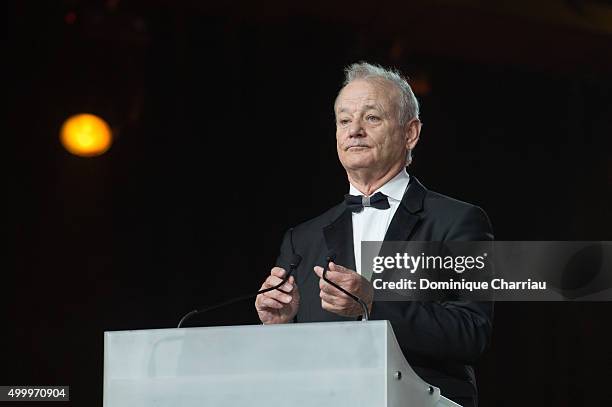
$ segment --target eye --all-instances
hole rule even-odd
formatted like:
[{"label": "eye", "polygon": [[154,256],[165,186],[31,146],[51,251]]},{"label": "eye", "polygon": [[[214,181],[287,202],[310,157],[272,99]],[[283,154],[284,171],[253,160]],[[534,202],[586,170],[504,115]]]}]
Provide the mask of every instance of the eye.
[{"label": "eye", "polygon": [[366,118],[367,121],[373,123],[377,123],[381,121],[380,117],[373,115],[368,115]]},{"label": "eye", "polygon": [[348,124],[350,122],[349,119],[343,118],[345,119],[341,119],[337,122],[341,125],[344,126]]}]

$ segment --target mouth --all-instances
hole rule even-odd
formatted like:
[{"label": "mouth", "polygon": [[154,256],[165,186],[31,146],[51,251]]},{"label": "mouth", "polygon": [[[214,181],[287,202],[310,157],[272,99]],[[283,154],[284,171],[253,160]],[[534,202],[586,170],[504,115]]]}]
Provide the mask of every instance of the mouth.
[{"label": "mouth", "polygon": [[350,146],[346,148],[347,151],[354,150],[360,150],[369,148],[368,146],[362,145],[356,145],[354,146]]}]

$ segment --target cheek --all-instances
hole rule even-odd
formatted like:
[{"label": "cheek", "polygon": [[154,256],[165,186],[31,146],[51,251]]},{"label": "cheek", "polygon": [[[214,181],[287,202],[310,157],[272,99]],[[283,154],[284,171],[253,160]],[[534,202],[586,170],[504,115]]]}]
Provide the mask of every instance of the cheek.
[{"label": "cheek", "polygon": [[350,138],[348,134],[348,131],[344,129],[339,129],[336,133],[336,145],[338,153],[339,154],[343,154],[347,152],[343,150],[345,145],[346,146],[349,142]]},{"label": "cheek", "polygon": [[390,133],[385,137],[381,140],[381,144],[386,151],[394,151],[405,148],[405,141],[401,135],[397,133]]},{"label": "cheek", "polygon": [[344,141],[339,131],[336,135],[336,146],[337,154],[341,162],[342,161],[343,161],[346,155],[346,153],[343,148]]},{"label": "cheek", "polygon": [[390,141],[388,136],[384,133],[378,132],[370,132],[371,136],[372,144],[376,146],[376,150],[379,151],[383,151],[387,149]]}]

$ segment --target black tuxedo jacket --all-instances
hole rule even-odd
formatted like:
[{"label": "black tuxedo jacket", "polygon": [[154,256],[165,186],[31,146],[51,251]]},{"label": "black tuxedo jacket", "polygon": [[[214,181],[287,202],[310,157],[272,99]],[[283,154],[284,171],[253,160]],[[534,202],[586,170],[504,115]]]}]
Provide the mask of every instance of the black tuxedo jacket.
[{"label": "black tuxedo jacket", "polygon": [[[389,320],[405,356],[416,372],[426,381],[441,388],[442,394],[466,406],[477,404],[477,389],[472,365],[484,351],[491,339],[493,308],[492,303],[457,301],[439,302],[373,302],[371,320]],[[286,269],[293,252],[303,256],[295,275],[301,298],[296,322],[312,322],[354,320],[322,310],[319,294],[319,279],[313,271],[315,265],[324,266],[326,257],[333,249],[336,263],[355,270],[351,213],[342,202],[321,215],[294,228],[285,234],[277,264]],[[478,207],[427,190],[415,177],[411,176],[409,185],[386,233],[385,241],[489,241],[493,239],[492,229],[486,214]]]}]

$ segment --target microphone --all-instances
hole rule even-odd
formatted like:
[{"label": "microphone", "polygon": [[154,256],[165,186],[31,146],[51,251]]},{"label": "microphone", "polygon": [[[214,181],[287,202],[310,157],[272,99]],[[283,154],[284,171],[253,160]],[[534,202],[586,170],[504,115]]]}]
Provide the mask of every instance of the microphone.
[{"label": "microphone", "polygon": [[370,316],[367,305],[362,299],[351,293],[347,291],[335,283],[328,279],[326,275],[329,267],[329,263],[335,261],[336,254],[333,250],[329,250],[326,260],[327,265],[323,269],[323,280],[342,292],[351,298],[355,301],[360,304],[363,310],[362,321],[368,321]]},{"label": "microphone", "polygon": [[288,271],[279,284],[256,292],[256,293],[233,298],[217,304],[204,308],[192,310],[182,317],[179,322],[177,328],[181,328],[186,321],[195,315],[203,313],[229,305],[237,302],[251,298],[254,298],[260,294],[280,288],[289,278],[293,272],[299,265],[302,259],[300,255],[293,253],[290,259],[289,269]]}]

